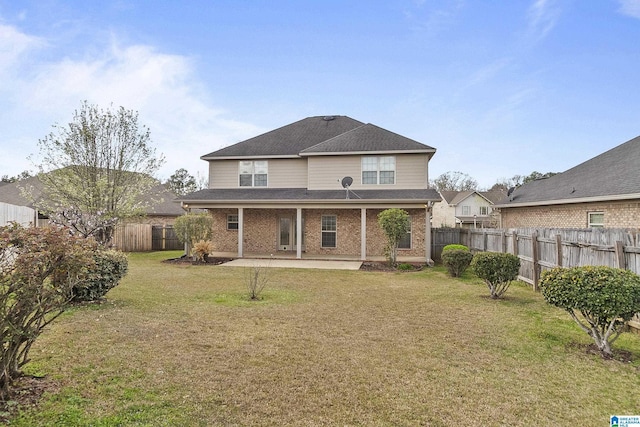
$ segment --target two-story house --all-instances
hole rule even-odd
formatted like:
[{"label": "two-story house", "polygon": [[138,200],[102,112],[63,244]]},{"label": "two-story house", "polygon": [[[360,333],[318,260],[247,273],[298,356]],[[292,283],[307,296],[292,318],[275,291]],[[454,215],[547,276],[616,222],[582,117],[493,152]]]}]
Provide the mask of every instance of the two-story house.
[{"label": "two-story house", "polygon": [[493,210],[493,205],[503,198],[507,194],[500,191],[440,191],[441,200],[433,206],[433,217],[432,222],[434,227],[482,228],[494,228],[498,226],[499,219]]},{"label": "two-story house", "polygon": [[209,188],[188,195],[180,199],[184,208],[208,209],[214,220],[214,246],[216,252],[232,253],[238,257],[257,256],[279,253],[298,258],[322,257],[364,260],[384,255],[385,239],[376,217],[382,210],[395,207],[405,209],[410,215],[411,229],[401,243],[399,258],[409,257],[426,261],[430,259],[430,206],[441,198],[436,191],[428,186],[428,164],[435,152],[434,148],[373,125],[364,123],[345,116],[318,116],[307,118],[205,155],[200,158],[209,162]]}]

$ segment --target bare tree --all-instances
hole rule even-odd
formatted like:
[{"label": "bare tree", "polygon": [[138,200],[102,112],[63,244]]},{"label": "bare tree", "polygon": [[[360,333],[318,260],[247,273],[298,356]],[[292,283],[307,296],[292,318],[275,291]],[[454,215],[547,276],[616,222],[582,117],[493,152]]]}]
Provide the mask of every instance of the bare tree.
[{"label": "bare tree", "polygon": [[[143,214],[149,202],[148,192],[158,182],[153,176],[164,162],[164,157],[157,155],[151,145],[150,130],[138,124],[138,113],[121,107],[117,109],[102,109],[85,101],[74,113],[72,121],[65,126],[54,124],[54,131],[39,141],[40,157],[35,161],[43,187],[42,197],[32,200],[40,210],[53,216],[61,210],[70,208],[105,223],[105,227],[97,227],[106,231],[95,237],[105,244],[109,243],[114,222]],[[64,220],[64,215],[58,216]]]},{"label": "bare tree", "polygon": [[432,187],[439,191],[469,191],[478,189],[478,182],[473,178],[463,172],[455,171],[450,171],[440,175],[436,179],[431,182]]}]

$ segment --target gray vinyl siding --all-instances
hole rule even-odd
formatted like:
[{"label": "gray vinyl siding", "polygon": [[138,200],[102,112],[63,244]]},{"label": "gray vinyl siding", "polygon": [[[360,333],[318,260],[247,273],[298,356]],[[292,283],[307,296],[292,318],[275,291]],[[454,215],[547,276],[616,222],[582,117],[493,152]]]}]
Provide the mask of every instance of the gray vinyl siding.
[{"label": "gray vinyl siding", "polygon": [[349,176],[353,178],[351,189],[420,189],[427,188],[428,174],[428,156],[421,154],[396,154],[396,163],[395,184],[383,185],[361,185],[361,155],[348,156],[313,156],[308,158],[308,174],[309,190],[332,190],[342,188],[340,182],[343,177]]}]

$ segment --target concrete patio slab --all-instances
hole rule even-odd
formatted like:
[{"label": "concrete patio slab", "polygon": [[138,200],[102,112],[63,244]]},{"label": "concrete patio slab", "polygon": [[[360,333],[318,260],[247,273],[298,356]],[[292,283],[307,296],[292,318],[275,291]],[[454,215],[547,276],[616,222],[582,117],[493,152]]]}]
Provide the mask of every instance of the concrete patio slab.
[{"label": "concrete patio slab", "polygon": [[359,270],[362,262],[358,261],[311,260],[297,259],[251,259],[243,258],[241,259],[236,259],[219,265],[221,266],[238,267],[254,267],[258,266],[263,267],[292,268],[325,269],[338,270]]}]

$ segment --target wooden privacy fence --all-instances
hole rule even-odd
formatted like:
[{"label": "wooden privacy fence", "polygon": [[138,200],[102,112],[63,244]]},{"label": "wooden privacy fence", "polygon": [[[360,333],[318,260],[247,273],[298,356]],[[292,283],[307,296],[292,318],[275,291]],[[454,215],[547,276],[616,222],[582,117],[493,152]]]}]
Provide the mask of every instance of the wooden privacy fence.
[{"label": "wooden privacy fence", "polygon": [[123,224],[116,227],[112,242],[117,249],[126,252],[131,252],[152,251],[152,225],[148,224]]},{"label": "wooden privacy fence", "polygon": [[113,244],[118,249],[127,252],[137,252],[163,250],[178,250],[185,247],[178,241],[173,226],[155,226],[148,224],[124,224],[117,227],[114,233]]},{"label": "wooden privacy fence", "polygon": [[[587,229],[470,229],[463,233],[461,241],[473,251],[508,252],[517,255],[521,262],[519,279],[533,285],[535,291],[539,291],[539,282],[542,271],[556,267],[571,267],[595,265],[626,269],[640,275],[640,233],[636,230],[591,228]],[[634,328],[640,330],[640,312],[628,324]]]},{"label": "wooden privacy fence", "polygon": [[441,258],[443,248],[449,244],[459,244],[461,237],[461,228],[431,228],[431,256],[433,260],[440,260]]},{"label": "wooden privacy fence", "polygon": [[461,241],[473,251],[506,252],[517,255],[521,262],[520,275],[519,279],[533,285],[534,289],[538,290],[540,276],[543,271],[559,266],[566,267],[597,265],[627,269],[640,274],[640,248],[638,244],[640,236],[635,230],[591,228],[587,229],[471,229],[462,232]]}]

